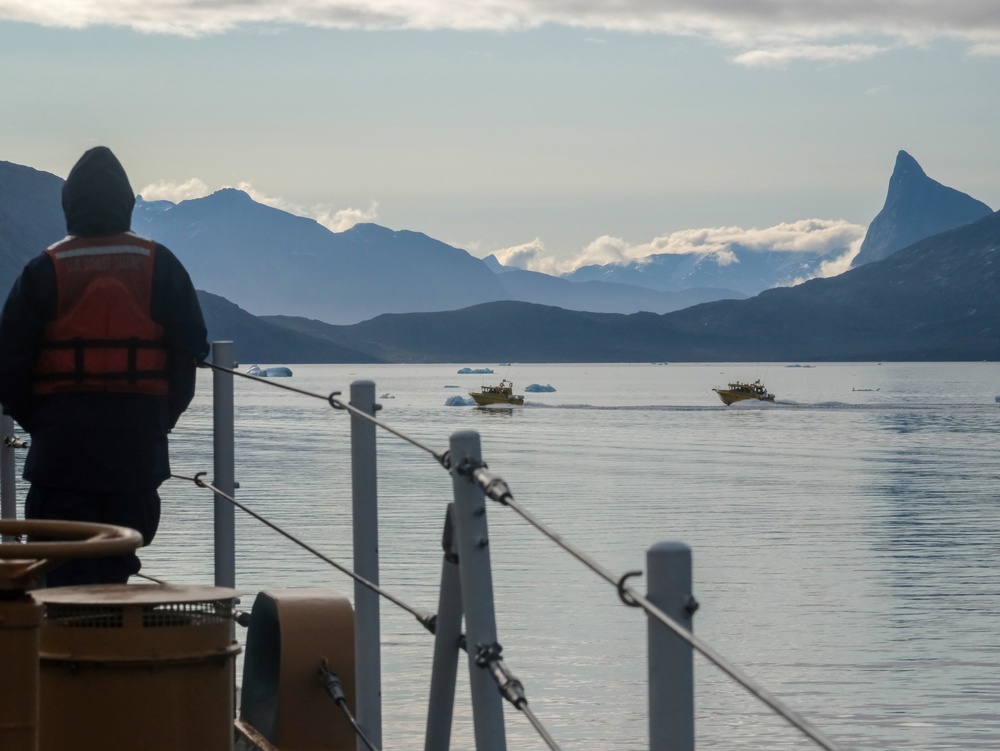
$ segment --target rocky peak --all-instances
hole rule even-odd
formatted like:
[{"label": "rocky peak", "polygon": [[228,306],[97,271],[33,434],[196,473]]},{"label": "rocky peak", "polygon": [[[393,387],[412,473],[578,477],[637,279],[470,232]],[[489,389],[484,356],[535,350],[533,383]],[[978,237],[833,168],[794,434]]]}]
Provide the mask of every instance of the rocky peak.
[{"label": "rocky peak", "polygon": [[886,258],[899,250],[927,237],[968,224],[992,213],[990,207],[966,194],[944,185],[930,178],[911,155],[901,149],[897,156],[894,169],[889,181],[887,196],[883,208],[870,225],[858,255],[852,265],[856,267]]}]

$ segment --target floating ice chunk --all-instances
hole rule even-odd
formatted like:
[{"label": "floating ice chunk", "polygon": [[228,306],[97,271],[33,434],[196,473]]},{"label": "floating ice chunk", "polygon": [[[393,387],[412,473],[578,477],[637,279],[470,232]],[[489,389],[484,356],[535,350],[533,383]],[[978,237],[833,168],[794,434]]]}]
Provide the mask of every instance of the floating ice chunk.
[{"label": "floating ice chunk", "polygon": [[542,385],[538,384],[531,384],[524,388],[525,392],[539,393],[540,392],[554,392],[557,390],[549,384]]},{"label": "floating ice chunk", "polygon": [[470,398],[465,398],[459,395],[455,395],[446,399],[445,406],[472,406],[476,403]]},{"label": "floating ice chunk", "polygon": [[246,372],[247,375],[262,377],[288,377],[292,376],[292,371],[288,367],[282,366],[265,368],[261,368],[255,364],[250,367]]},{"label": "floating ice chunk", "polygon": [[457,371],[458,374],[492,374],[495,372],[490,368],[476,368],[476,369],[465,367]]}]

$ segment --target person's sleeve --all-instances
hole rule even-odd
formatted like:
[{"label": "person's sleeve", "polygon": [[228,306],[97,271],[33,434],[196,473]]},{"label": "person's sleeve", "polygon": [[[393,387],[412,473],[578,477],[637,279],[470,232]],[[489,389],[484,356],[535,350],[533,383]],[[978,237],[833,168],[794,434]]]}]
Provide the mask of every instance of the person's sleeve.
[{"label": "person's sleeve", "polygon": [[157,249],[156,263],[154,267],[153,298],[152,302],[153,316],[163,327],[168,353],[168,393],[169,429],[173,428],[182,413],[186,410],[194,396],[197,364],[207,357],[210,349],[207,339],[207,331],[196,292],[187,271],[171,252],[161,245]]},{"label": "person's sleeve", "polygon": [[55,276],[51,260],[44,254],[29,262],[15,282],[8,296],[0,318],[0,403],[5,413],[11,415],[26,431],[30,432],[31,374],[37,360],[45,324],[53,318],[55,301]]}]

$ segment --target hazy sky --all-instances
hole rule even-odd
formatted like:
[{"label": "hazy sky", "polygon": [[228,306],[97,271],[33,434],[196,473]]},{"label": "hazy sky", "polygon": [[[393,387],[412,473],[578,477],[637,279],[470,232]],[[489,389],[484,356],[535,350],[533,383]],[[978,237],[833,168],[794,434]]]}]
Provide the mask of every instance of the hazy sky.
[{"label": "hazy sky", "polygon": [[86,147],[108,144],[123,161],[135,189],[149,198],[191,198],[227,186],[245,187],[256,198],[342,228],[359,219],[423,232],[482,256],[497,250],[543,269],[587,257],[604,260],[733,239],[821,249],[827,242],[855,242],[881,207],[897,151],[906,149],[933,178],[1000,209],[1000,3],[995,0],[638,0],[228,0],[0,0],[0,158],[64,176]]}]

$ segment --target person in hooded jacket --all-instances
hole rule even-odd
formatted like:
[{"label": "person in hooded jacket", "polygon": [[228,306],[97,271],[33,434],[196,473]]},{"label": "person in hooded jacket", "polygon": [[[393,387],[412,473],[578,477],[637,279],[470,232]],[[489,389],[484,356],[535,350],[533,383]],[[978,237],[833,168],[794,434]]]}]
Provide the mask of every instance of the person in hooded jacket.
[{"label": "person in hooded jacket", "polygon": [[[157,531],[160,514],[159,485],[170,476],[167,436],[194,397],[196,367],[209,353],[206,328],[196,294],[186,269],[165,246],[130,232],[135,197],[122,165],[106,146],[87,150],[72,169],[61,191],[68,235],[29,262],[11,289],[0,319],[0,404],[32,437],[22,476],[31,484],[25,503],[25,518],[95,522],[126,526],[139,531],[148,546]],[[75,560],[49,572],[46,586],[125,582],[141,568],[138,556],[132,555]]]}]

